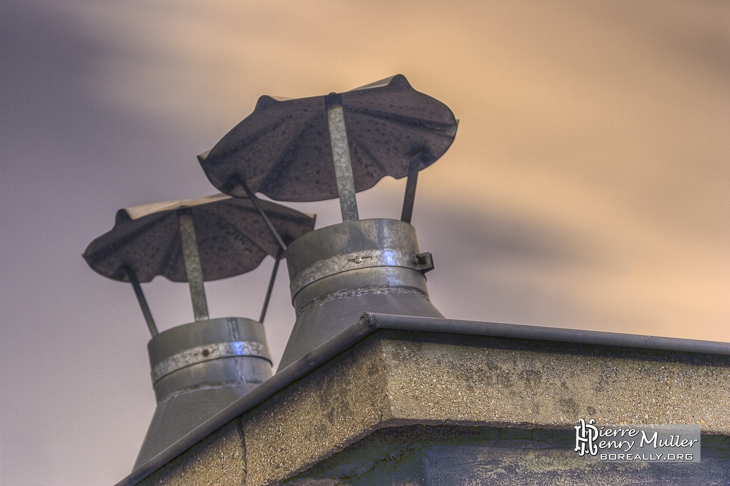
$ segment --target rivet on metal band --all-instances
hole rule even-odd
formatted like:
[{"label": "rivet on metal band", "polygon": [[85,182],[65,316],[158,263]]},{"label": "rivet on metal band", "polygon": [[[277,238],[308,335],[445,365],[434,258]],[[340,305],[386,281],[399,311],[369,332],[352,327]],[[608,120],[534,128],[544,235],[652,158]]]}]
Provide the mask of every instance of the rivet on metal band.
[{"label": "rivet on metal band", "polygon": [[252,341],[237,341],[231,342],[215,343],[194,347],[174,355],[160,362],[153,367],[151,374],[153,383],[168,374],[179,369],[195,364],[222,358],[242,356],[249,356],[263,358],[271,362],[272,360],[267,346],[263,343]]},{"label": "rivet on metal band", "polygon": [[407,251],[387,250],[372,250],[342,255],[338,255],[318,261],[300,272],[291,279],[290,287],[292,295],[296,294],[300,289],[318,280],[331,275],[351,270],[369,267],[396,266],[409,268],[424,272],[428,270],[418,261],[418,256]]}]

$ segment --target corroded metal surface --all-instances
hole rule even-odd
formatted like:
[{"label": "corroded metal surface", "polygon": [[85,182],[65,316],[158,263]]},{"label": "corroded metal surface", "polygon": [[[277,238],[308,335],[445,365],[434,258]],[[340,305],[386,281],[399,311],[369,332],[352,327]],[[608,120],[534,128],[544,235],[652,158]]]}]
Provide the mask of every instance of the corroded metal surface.
[{"label": "corroded metal surface", "polygon": [[[257,267],[266,255],[276,257],[279,245],[250,200],[222,195],[216,195],[195,200],[179,200],[121,209],[117,212],[114,228],[90,243],[83,256],[92,269],[106,277],[125,281],[129,278],[122,268],[127,266],[132,268],[140,282],[148,282],[160,274],[172,281],[181,282],[187,281],[181,241],[176,214],[177,209],[187,208],[191,212],[204,281],[216,280],[245,273]],[[259,201],[285,242],[290,242],[314,228],[314,217],[275,203]]]},{"label": "corroded metal surface", "polygon": [[[329,130],[325,96],[280,101],[268,96],[261,96],[253,112],[219,141],[206,157],[199,158],[204,171],[213,185],[224,193],[240,196],[245,195],[236,178],[243,180],[251,190],[281,201],[312,201],[336,198],[338,194]],[[404,76],[397,76],[340,94],[355,188],[357,192],[370,188],[385,176],[400,178],[407,176],[411,158],[420,151],[424,154],[419,164],[419,170],[429,166],[445,153],[456,135],[457,123],[452,111],[443,103],[412,88]]]}]

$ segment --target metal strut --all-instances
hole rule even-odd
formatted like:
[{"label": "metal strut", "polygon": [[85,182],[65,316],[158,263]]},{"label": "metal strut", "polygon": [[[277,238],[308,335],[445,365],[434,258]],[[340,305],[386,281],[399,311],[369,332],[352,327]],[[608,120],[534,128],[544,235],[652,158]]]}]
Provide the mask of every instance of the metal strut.
[{"label": "metal strut", "polygon": [[419,151],[411,157],[408,170],[406,186],[402,211],[401,220],[410,224],[411,222],[414,205],[418,176],[421,162],[428,160],[428,155],[423,151]]},{"label": "metal strut", "polygon": [[209,316],[206,297],[204,287],[204,279],[196,239],[194,225],[192,217],[192,212],[189,208],[181,209],[176,211],[181,240],[187,278],[189,285],[193,308],[195,321],[208,320]]},{"label": "metal strut", "polygon": [[281,249],[286,251],[287,247],[282,238],[264,211],[260,204],[259,200],[253,192],[241,178],[237,176],[234,176],[231,182],[239,184],[243,189],[266,224],[269,229],[276,239]]},{"label": "metal strut", "polygon": [[136,297],[145,319],[147,326],[152,337],[158,336],[158,331],[154,320],[146,300],[135,272],[128,265],[124,265],[121,269],[127,276],[133,288]]},{"label": "metal strut", "polygon": [[356,192],[344,114],[340,96],[334,93],[324,98],[327,110],[329,134],[339,198],[343,222],[355,221],[359,219],[356,197]]},{"label": "metal strut", "polygon": [[259,322],[263,324],[269,303],[277,273],[280,262],[284,252],[284,251],[281,247],[278,248],[276,257],[271,276],[269,282],[263,306],[262,310],[260,315]]}]

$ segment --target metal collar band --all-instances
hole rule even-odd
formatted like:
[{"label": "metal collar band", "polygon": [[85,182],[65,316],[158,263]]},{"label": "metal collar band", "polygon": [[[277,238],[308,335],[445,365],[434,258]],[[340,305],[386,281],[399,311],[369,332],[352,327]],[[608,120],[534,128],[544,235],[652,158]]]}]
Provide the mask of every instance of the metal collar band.
[{"label": "metal collar band", "polygon": [[236,341],[234,342],[227,342],[215,343],[194,347],[174,355],[160,362],[153,367],[151,374],[153,383],[157,382],[160,378],[179,369],[192,365],[216,359],[240,356],[249,356],[262,358],[268,360],[271,364],[272,360],[267,346],[263,343],[251,341]]},{"label": "metal collar band", "polygon": [[[326,259],[318,261],[300,272],[291,279],[290,288],[292,295],[296,295],[299,290],[316,281],[328,276],[352,270],[370,267],[383,267],[392,266],[409,268],[424,272],[433,268],[430,258],[430,254],[421,254],[417,255],[412,252],[385,249],[383,250],[370,250],[351,253],[344,255],[336,255]],[[428,264],[424,264],[427,260],[430,264],[430,269]]]}]

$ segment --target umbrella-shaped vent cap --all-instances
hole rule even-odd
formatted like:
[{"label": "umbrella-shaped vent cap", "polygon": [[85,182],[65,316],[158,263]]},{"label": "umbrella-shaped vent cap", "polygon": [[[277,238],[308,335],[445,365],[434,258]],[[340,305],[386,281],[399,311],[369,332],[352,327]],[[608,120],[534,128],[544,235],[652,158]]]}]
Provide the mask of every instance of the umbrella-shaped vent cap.
[{"label": "umbrella-shaped vent cap", "polygon": [[[250,200],[220,194],[200,199],[170,201],[126,208],[117,212],[113,229],[92,241],[83,256],[92,269],[108,278],[129,281],[128,276],[122,269],[126,266],[132,269],[140,282],[148,282],[160,274],[173,282],[187,282],[177,211],[184,209],[191,212],[203,276],[206,281],[218,280],[248,272],[256,268],[267,255],[276,257],[279,245]],[[269,201],[259,201],[284,241],[290,242],[314,228],[314,217]]]},{"label": "umbrella-shaped vent cap", "polygon": [[314,201],[330,199],[338,196],[328,124],[327,106],[333,99],[341,104],[344,115],[355,186],[357,192],[370,188],[385,176],[400,178],[407,176],[410,162],[415,156],[420,159],[420,169],[427,167],[443,155],[451,144],[456,134],[457,122],[452,112],[445,104],[412,88],[404,76],[397,75],[390,78],[339,94],[280,101],[268,96],[261,96],[253,112],[219,141],[209,153],[199,156],[200,163],[212,184],[224,193],[243,197],[244,193],[237,181],[245,183],[251,190],[281,201]]}]

